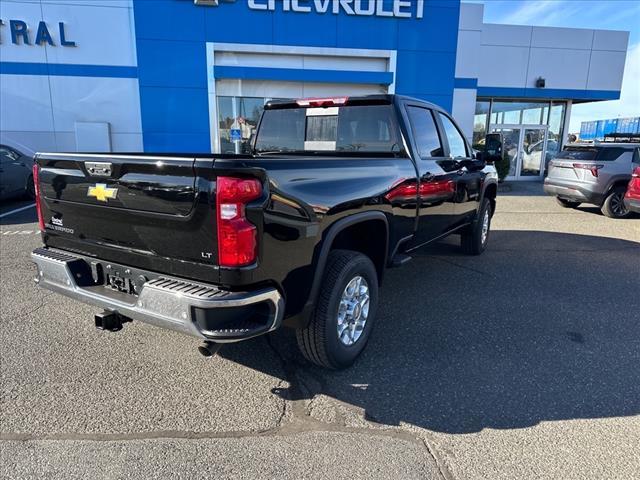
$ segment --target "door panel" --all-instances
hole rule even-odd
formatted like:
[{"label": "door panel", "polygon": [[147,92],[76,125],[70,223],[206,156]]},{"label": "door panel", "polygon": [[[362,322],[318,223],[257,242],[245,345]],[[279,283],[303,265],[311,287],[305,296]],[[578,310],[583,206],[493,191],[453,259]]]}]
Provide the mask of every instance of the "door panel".
[{"label": "door panel", "polygon": [[27,167],[22,163],[18,154],[12,150],[4,147],[0,147],[0,196],[3,198],[23,192],[25,187],[28,174]]},{"label": "door panel", "polygon": [[472,152],[464,138],[462,133],[451,118],[442,113],[438,113],[449,150],[449,154],[453,161],[452,169],[455,169],[455,176],[453,180],[455,183],[455,190],[454,205],[455,219],[449,227],[454,228],[468,222],[479,206],[482,172],[470,170],[462,163],[473,160]]},{"label": "door panel", "polygon": [[455,186],[457,178],[457,162],[444,156],[445,152],[432,111],[421,106],[408,104],[406,108],[406,112],[412,132],[418,175],[418,219],[414,245],[420,245],[440,236],[451,228],[456,220],[455,203]]}]

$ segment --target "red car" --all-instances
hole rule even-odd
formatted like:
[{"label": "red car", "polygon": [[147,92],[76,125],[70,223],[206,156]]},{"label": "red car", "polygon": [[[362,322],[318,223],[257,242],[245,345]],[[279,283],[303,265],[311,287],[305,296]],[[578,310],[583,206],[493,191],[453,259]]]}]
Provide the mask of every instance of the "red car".
[{"label": "red car", "polygon": [[636,167],[632,175],[632,179],[628,185],[626,194],[624,200],[626,207],[631,211],[636,213],[640,213],[640,167]]}]

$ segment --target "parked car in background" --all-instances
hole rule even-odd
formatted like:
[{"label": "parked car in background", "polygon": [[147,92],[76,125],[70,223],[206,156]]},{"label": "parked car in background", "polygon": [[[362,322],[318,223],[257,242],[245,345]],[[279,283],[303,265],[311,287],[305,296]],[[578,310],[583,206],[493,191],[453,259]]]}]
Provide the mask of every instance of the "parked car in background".
[{"label": "parked car in background", "polygon": [[566,208],[574,208],[583,203],[594,204],[601,208],[602,213],[611,218],[625,218],[631,214],[625,203],[624,199],[634,166],[640,165],[640,149],[637,143],[612,143],[580,145],[576,144],[565,147],[549,165],[548,173],[544,183],[545,192],[556,197],[559,204]]},{"label": "parked car in background", "polygon": [[625,205],[629,211],[634,212],[640,214],[640,166],[637,166],[632,174],[632,178],[628,185],[627,190],[624,201]]},{"label": "parked car in background", "polygon": [[34,187],[32,173],[33,164],[34,160],[32,155],[21,152],[15,148],[4,145],[0,145],[0,199],[4,199],[25,196],[30,198],[34,198]]}]

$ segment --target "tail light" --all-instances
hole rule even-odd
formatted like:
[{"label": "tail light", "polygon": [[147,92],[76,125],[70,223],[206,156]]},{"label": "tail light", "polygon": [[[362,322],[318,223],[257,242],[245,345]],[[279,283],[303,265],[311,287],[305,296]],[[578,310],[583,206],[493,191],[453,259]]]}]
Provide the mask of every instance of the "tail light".
[{"label": "tail light", "polygon": [[348,102],[348,97],[332,97],[328,98],[312,98],[295,100],[297,104],[302,107],[318,107],[335,106],[344,105]]},{"label": "tail light", "polygon": [[639,199],[640,201],[640,167],[636,167],[632,174],[632,178],[628,185],[627,191],[625,196],[626,198]]},{"label": "tail light", "polygon": [[33,171],[34,191],[36,206],[36,208],[40,230],[43,232],[45,231],[45,225],[41,205],[41,197],[40,188],[39,173],[40,169],[38,164],[34,163],[32,171]]},{"label": "tail light", "polygon": [[576,169],[582,169],[589,170],[594,177],[598,177],[598,170],[602,168],[603,168],[604,165],[600,164],[591,164],[573,163],[573,168]]},{"label": "tail light", "polygon": [[384,197],[389,201],[415,201],[418,194],[422,201],[427,201],[432,200],[451,194],[455,192],[455,185],[453,181],[449,180],[426,182],[421,182],[419,188],[415,180],[404,183],[404,181],[392,188]]},{"label": "tail light", "polygon": [[218,253],[219,265],[223,267],[237,267],[244,266],[254,263],[257,257],[257,227],[249,222],[245,215],[245,207],[247,203],[260,197],[262,193],[261,183],[255,179],[244,179],[220,176],[217,180],[217,221]]}]

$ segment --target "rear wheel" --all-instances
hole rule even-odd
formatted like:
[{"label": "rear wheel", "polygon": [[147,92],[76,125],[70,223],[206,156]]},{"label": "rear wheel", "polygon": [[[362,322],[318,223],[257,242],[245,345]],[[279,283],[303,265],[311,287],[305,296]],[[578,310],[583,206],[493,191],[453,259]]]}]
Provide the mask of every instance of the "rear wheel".
[{"label": "rear wheel", "polygon": [[556,197],[556,200],[559,205],[564,208],[574,208],[578,207],[581,203],[582,202],[573,201],[561,198],[562,197]]},{"label": "rear wheel", "polygon": [[624,203],[624,198],[626,191],[626,187],[615,187],[606,198],[601,208],[601,211],[606,217],[620,219],[629,217],[631,213]]},{"label": "rear wheel", "polygon": [[485,250],[489,237],[492,211],[490,201],[485,198],[482,203],[476,219],[468,229],[461,236],[461,247],[466,254],[473,255],[479,255]]},{"label": "rear wheel", "polygon": [[366,346],[376,315],[378,299],[378,282],[376,270],[371,260],[366,256],[358,252],[346,250],[335,250],[330,253],[322,281],[320,294],[311,319],[307,327],[296,331],[298,345],[305,358],[319,366],[332,369],[346,368],[353,363]]}]

